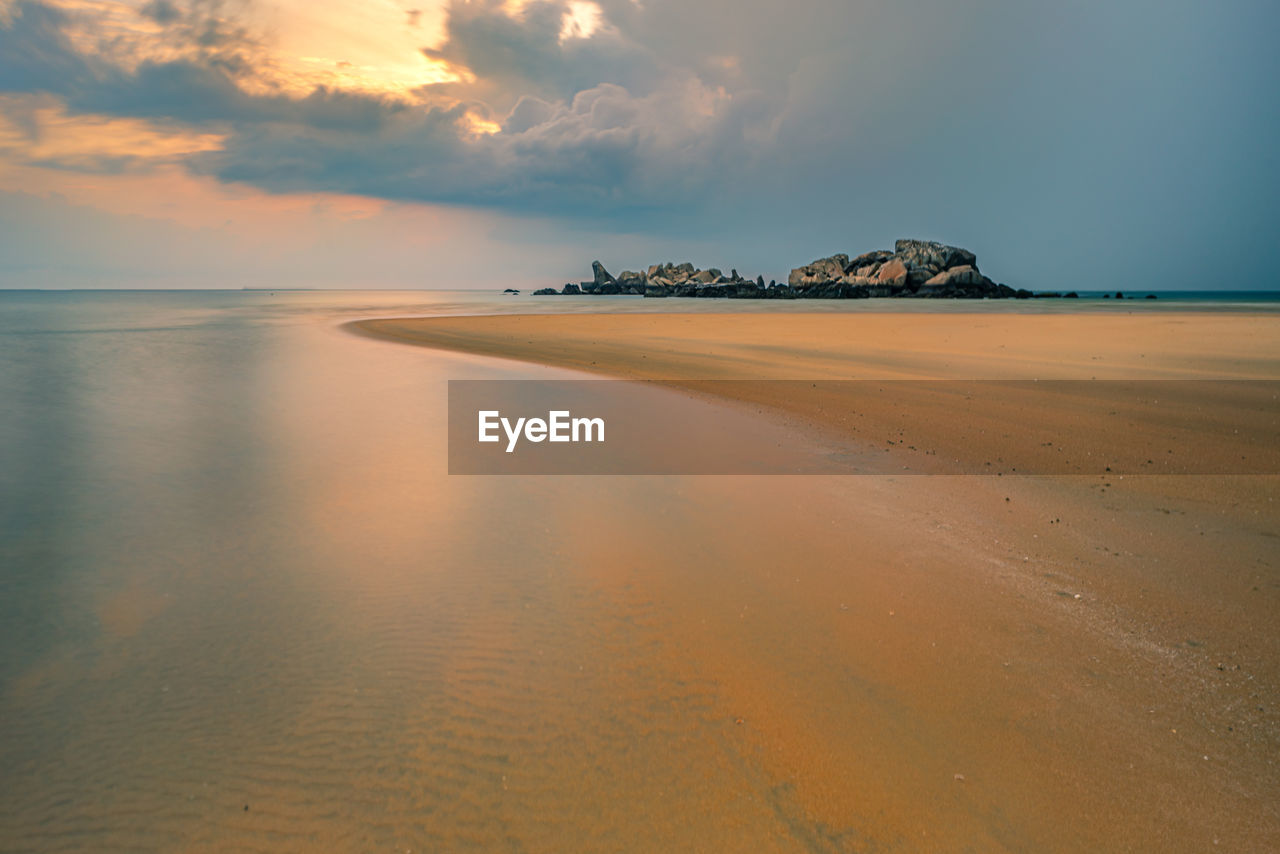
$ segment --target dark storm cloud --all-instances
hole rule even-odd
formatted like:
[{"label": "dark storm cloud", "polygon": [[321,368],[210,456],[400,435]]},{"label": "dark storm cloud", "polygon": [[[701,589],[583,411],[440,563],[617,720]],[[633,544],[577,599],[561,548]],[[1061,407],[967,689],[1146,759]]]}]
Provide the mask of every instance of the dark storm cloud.
[{"label": "dark storm cloud", "polygon": [[496,205],[526,211],[548,211],[569,216],[701,205],[703,195],[712,192],[726,160],[741,164],[744,152],[735,153],[722,137],[734,135],[735,110],[724,106],[707,116],[695,115],[704,106],[700,89],[691,86],[685,93],[661,90],[639,100],[617,85],[605,84],[578,93],[568,105],[523,98],[506,119],[504,133],[466,137],[460,130],[472,105],[415,112],[388,125],[384,132],[362,139],[358,158],[346,137],[315,132],[315,124],[270,123],[238,130],[223,151],[204,154],[194,162],[195,167],[225,180],[244,181],[276,191],[317,189],[401,199]]},{"label": "dark storm cloud", "polygon": [[609,26],[586,39],[560,39],[569,3],[538,0],[526,4],[516,18],[507,13],[501,0],[477,0],[468,3],[456,0],[449,5],[446,20],[447,38],[441,46],[422,50],[426,56],[469,69],[478,78],[482,90],[506,101],[527,93],[568,100],[576,93],[606,82],[627,87],[632,93],[644,95],[664,77],[655,53],[621,34],[617,29]]},{"label": "dark storm cloud", "polygon": [[162,25],[178,22],[183,17],[182,12],[176,3],[171,0],[151,0],[139,10],[142,15]]},{"label": "dark storm cloud", "polygon": [[62,11],[34,2],[19,2],[13,7],[8,25],[0,28],[0,90],[11,92],[62,92],[75,81],[84,80],[92,75],[90,63],[75,50],[65,33],[67,18]]}]

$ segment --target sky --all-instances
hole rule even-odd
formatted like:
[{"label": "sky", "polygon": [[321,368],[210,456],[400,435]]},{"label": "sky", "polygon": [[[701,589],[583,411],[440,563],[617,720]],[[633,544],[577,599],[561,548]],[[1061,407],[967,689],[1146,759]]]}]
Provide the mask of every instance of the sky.
[{"label": "sky", "polygon": [[1272,44],[1280,19],[1275,0],[1078,0],[1053,4],[1020,0],[466,0],[274,0],[0,0],[0,287],[530,287],[589,278],[593,258],[615,272],[675,260],[777,278],[817,257],[889,247],[899,236],[934,239],[972,249],[988,276],[1015,286],[1036,289],[1280,289],[1273,252],[1280,219],[1280,60]]}]

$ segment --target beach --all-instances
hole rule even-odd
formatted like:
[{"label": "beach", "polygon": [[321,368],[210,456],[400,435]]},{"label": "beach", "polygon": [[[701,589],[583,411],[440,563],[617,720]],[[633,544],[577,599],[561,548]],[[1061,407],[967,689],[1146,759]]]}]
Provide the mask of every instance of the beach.
[{"label": "beach", "polygon": [[[909,850],[1206,850],[1268,850],[1280,841],[1276,803],[1280,643],[1272,627],[1280,591],[1275,474],[1129,476],[1092,473],[1073,477],[901,477],[718,479],[704,482],[698,511],[648,526],[583,522],[578,537],[608,583],[643,589],[670,618],[661,664],[717,684],[717,704],[748,754],[815,836],[812,850],[857,850],[879,846]],[[1027,435],[1078,445],[1110,429],[1106,411],[1075,412],[1068,397],[1055,409],[1011,410],[1002,437],[964,423],[976,414],[931,398],[868,413],[871,424],[855,434],[831,395],[771,397],[762,383],[699,385],[723,379],[837,380],[1272,380],[1280,378],[1280,323],[1266,315],[1203,313],[970,314],[659,314],[413,318],[361,321],[355,331],[391,340],[634,379],[662,378],[695,391],[747,389],[732,405],[793,423],[798,434],[883,442],[892,421],[923,443],[951,443],[952,452],[986,458]],[[1179,418],[1196,409],[1202,454],[1238,441],[1239,425],[1209,399],[1179,401]],[[1147,456],[1159,430],[1105,437],[1111,447]],[[1255,400],[1269,415],[1250,424],[1254,449],[1275,437],[1275,403]],[[713,571],[698,557],[704,550],[718,562]],[[668,536],[688,549],[673,557]]]},{"label": "beach", "polygon": [[1280,276],[1276,271],[1279,4],[1112,4],[439,0],[425,3],[0,1],[0,854],[367,854],[754,854],[1280,852]]},{"label": "beach", "polygon": [[[1274,850],[1278,845],[1276,475],[1074,475],[896,476],[459,476],[448,473],[449,386],[457,380],[555,383],[645,374],[655,357],[671,386],[645,389],[656,409],[714,422],[728,440],[785,438],[809,458],[860,445],[917,472],[949,450],[981,466],[991,445],[966,395],[899,397],[891,407],[858,406],[890,434],[832,419],[846,382],[918,383],[1091,376],[1146,382],[1244,383],[1245,397],[1179,398],[1173,410],[1225,446],[1257,454],[1265,424],[1225,436],[1274,372],[1276,314],[1152,306],[1063,313],[1061,304],[897,307],[892,300],[824,302],[814,310],[665,302],[658,317],[643,299],[536,301],[480,292],[5,293],[0,333],[0,448],[6,452],[0,507],[0,721],[0,849],[95,851],[870,851]],[[1047,411],[996,410],[1031,464],[1088,447],[1140,452],[1170,424],[1127,417],[1116,438],[1091,435],[1111,410],[1070,412],[1053,393]],[[704,377],[789,379],[736,385],[757,396],[730,400]]]}]

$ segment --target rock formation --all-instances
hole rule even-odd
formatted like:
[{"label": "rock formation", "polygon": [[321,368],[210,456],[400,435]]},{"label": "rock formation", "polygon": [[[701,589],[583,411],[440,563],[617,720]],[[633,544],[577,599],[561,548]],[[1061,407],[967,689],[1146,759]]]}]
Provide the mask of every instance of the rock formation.
[{"label": "rock formation", "polygon": [[853,289],[851,296],[899,297],[951,297],[970,298],[1015,296],[1015,290],[997,284],[980,273],[974,253],[961,248],[930,241],[903,239],[896,242],[894,251],[878,250],[850,259],[844,254],[833,255],[792,270],[788,282],[800,297],[817,296],[843,296],[845,291]]},{"label": "rock formation", "polygon": [[727,277],[717,268],[697,269],[690,262],[655,264],[642,272],[624,271],[615,279],[598,260],[592,263],[593,280],[565,286],[561,292],[545,287],[534,294],[629,294],[650,297],[751,298],[760,299],[903,297],[928,298],[1028,298],[1037,295],[996,283],[980,272],[975,255],[964,249],[931,241],[905,239],[896,241],[894,251],[876,250],[851,258],[843,253],[820,259],[792,270],[784,286],[772,281],[766,286],[762,275],[753,280],[744,278],[733,268]]}]

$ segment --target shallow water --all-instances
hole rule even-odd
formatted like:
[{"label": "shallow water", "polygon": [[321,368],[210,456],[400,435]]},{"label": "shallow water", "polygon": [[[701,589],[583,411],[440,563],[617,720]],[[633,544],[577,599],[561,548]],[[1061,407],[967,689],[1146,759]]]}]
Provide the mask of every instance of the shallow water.
[{"label": "shallow water", "polygon": [[[446,473],[446,380],[572,377],[566,372],[382,343],[344,333],[338,323],[359,317],[543,309],[537,300],[461,293],[0,293],[0,737],[0,850],[232,850],[853,850],[915,838],[1019,849],[1054,840],[1052,822],[1040,823],[1017,774],[984,791],[956,788],[953,771],[981,762],[959,715],[966,687],[951,685],[939,712],[929,690],[914,698],[881,687],[913,648],[941,686],[958,663],[928,646],[949,630],[940,617],[900,635],[889,563],[908,576],[926,563],[923,536],[876,553],[864,533],[886,525],[873,503],[851,515],[846,494],[782,479],[448,477]],[[765,304],[613,299],[558,300],[544,310],[763,310]],[[823,810],[865,790],[865,815]],[[1040,740],[1064,762],[1079,745],[1058,735]],[[773,508],[813,499],[800,524]],[[823,304],[831,310],[882,310],[878,302]],[[1023,635],[997,624],[983,628],[1015,645]],[[1024,761],[1033,775],[1043,754]]]},{"label": "shallow water", "polygon": [[616,528],[626,507],[683,507],[677,479],[451,478],[446,474],[446,379],[556,377],[565,373],[373,342],[339,330],[338,320],[387,312],[488,311],[503,304],[489,296],[300,293],[278,294],[0,294],[0,453],[0,566],[0,848],[7,850],[374,850],[652,850],[666,844],[737,843],[774,832],[778,819],[767,805],[736,810],[732,801],[768,790],[724,743],[728,724],[714,708],[714,687],[654,662],[653,647],[663,636],[663,609],[627,592],[596,533]]}]

